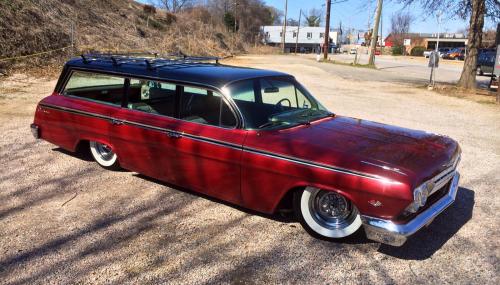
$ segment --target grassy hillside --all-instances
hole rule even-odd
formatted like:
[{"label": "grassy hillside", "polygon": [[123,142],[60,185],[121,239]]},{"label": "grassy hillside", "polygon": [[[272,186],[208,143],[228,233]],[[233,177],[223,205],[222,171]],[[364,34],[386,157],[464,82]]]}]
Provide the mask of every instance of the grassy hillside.
[{"label": "grassy hillside", "polygon": [[5,58],[32,54],[60,48],[71,45],[72,24],[74,28],[74,39],[75,47],[74,51],[67,50],[50,53],[39,57],[12,61],[0,61],[0,67],[25,65],[27,61],[31,64],[36,63],[45,63],[48,59],[65,58],[71,55],[92,50],[107,51],[149,51],[168,52],[181,51],[191,54],[199,54],[226,55],[243,49],[236,37],[219,32],[209,25],[203,22],[203,14],[195,10],[173,15],[160,10],[150,17],[143,11],[143,5],[131,0],[2,0],[0,4],[0,59]]}]

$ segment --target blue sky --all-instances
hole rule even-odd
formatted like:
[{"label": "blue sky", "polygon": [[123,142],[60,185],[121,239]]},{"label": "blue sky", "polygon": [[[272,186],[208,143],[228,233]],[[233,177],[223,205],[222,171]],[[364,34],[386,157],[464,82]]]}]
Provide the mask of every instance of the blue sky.
[{"label": "blue sky", "polygon": [[[345,2],[332,5],[331,22],[334,28],[338,28],[340,21],[342,21],[342,26],[346,27],[367,30],[368,16],[370,15],[373,24],[373,19],[377,0],[348,0]],[[411,26],[411,32],[423,32],[432,33],[437,32],[437,23],[435,15],[430,14],[422,10],[419,5],[413,5],[409,7],[404,7],[404,5],[398,4],[399,0],[384,0],[382,19],[383,34],[386,35],[390,32],[390,22],[392,14],[400,10],[405,10],[410,12],[415,19]],[[325,0],[288,0],[288,16],[298,21],[300,8],[307,14],[307,11],[313,8],[325,10]],[[456,32],[464,29],[468,27],[468,21],[444,15],[442,18],[441,32]],[[284,11],[285,0],[264,0],[267,4]],[[492,21],[487,19],[485,23],[485,29],[496,29],[496,25]],[[148,0],[137,0],[147,4]],[[333,2],[342,0],[331,0]]]},{"label": "blue sky", "polygon": [[[342,25],[358,29],[367,29],[368,15],[373,19],[377,1],[363,0],[349,0],[345,2],[332,5],[331,21],[336,29],[342,20]],[[437,24],[436,17],[424,12],[417,4],[406,8],[395,1],[385,0],[383,8],[383,31],[386,36],[389,32],[390,26],[391,15],[399,10],[409,11],[415,19],[411,27],[411,32],[437,32]],[[288,17],[298,20],[298,17],[300,9],[307,11],[313,8],[325,10],[325,0],[288,0]],[[455,32],[460,29],[467,27],[467,22],[458,18],[454,19],[447,16],[442,16],[442,32]],[[266,0],[266,3],[283,11],[285,0]]]}]

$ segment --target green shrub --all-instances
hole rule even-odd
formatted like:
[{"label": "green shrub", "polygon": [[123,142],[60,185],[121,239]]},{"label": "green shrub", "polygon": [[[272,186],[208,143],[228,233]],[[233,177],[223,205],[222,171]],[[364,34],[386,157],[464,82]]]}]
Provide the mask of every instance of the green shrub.
[{"label": "green shrub", "polygon": [[425,47],[421,46],[417,46],[413,48],[410,53],[412,57],[413,56],[423,56],[423,54],[426,49]]},{"label": "green shrub", "polygon": [[402,46],[396,46],[392,47],[392,55],[402,55],[403,53],[403,51],[404,47]]}]

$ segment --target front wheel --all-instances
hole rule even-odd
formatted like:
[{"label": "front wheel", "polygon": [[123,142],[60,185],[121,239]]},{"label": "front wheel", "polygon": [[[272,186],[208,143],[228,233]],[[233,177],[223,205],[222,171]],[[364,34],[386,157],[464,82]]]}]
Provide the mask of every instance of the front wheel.
[{"label": "front wheel", "polygon": [[107,169],[116,170],[120,168],[117,157],[116,153],[114,153],[110,146],[105,144],[93,141],[90,141],[89,144],[91,153],[95,161],[102,167]]},{"label": "front wheel", "polygon": [[358,231],[362,224],[360,216],[358,211],[354,204],[346,198],[340,194],[332,191],[326,191],[311,187],[307,187],[303,190],[295,193],[294,200],[294,210],[297,217],[304,228],[312,235],[333,240],[347,237]]}]

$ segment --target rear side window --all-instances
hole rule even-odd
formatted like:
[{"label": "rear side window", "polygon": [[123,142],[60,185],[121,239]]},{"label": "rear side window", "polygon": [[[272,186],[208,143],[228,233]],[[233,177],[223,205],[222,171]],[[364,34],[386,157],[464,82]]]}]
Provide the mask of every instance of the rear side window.
[{"label": "rear side window", "polygon": [[135,79],[131,79],[128,94],[127,108],[148,113],[157,114],[171,117],[175,116],[176,92],[177,85],[163,82]]},{"label": "rear side window", "polygon": [[64,95],[73,96],[87,99],[95,101],[120,106],[124,93],[124,85],[125,79],[123,78],[103,74],[75,71],[73,71],[67,83],[63,92]]},{"label": "rear side window", "polygon": [[220,94],[207,89],[184,86],[180,101],[180,118],[183,120],[204,124],[223,127],[231,128],[236,126],[236,119],[230,108]]}]

